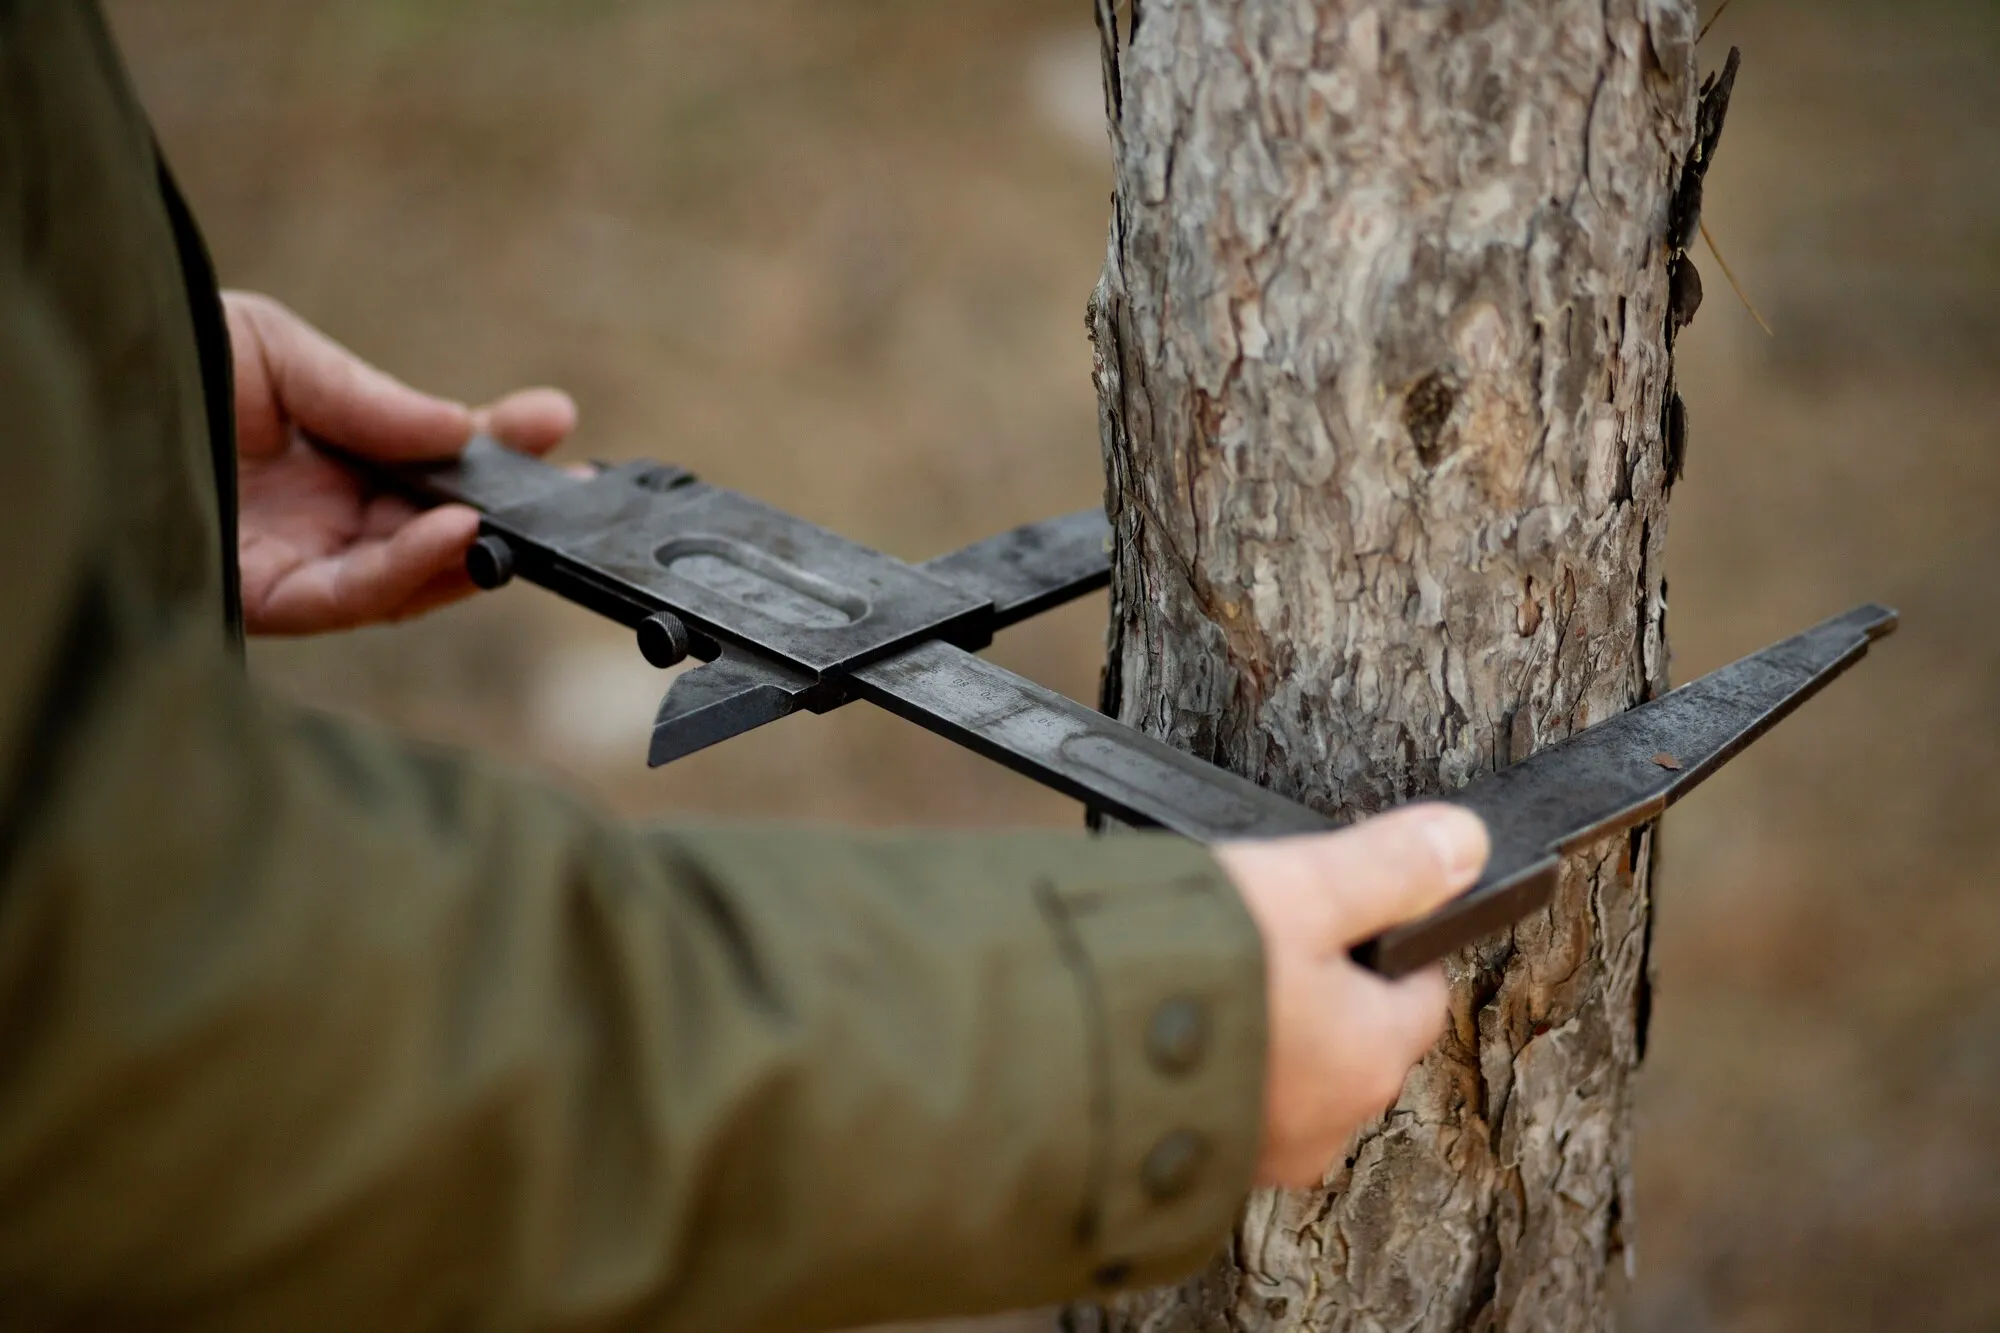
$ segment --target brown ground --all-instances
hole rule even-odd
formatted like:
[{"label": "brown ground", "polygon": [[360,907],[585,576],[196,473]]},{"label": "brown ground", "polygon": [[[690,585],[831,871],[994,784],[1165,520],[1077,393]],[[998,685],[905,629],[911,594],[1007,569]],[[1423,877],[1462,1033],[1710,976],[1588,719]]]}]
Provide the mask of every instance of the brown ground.
[{"label": "brown ground", "polygon": [[[1710,196],[1710,225],[1779,334],[1766,340],[1704,257],[1710,301],[1684,347],[1696,435],[1675,507],[1673,621],[1681,679],[1859,599],[1899,603],[1907,625],[1867,666],[1673,815],[1658,934],[1662,987],[1642,1103],[1640,1273],[1628,1323],[1641,1331],[2000,1328],[2000,829],[2000,376],[2000,18],[1985,4],[1741,3],[1704,50],[1741,42],[1748,65]],[[726,0],[445,3],[441,0],[122,0],[112,6],[141,83],[231,283],[268,289],[415,382],[473,398],[542,379],[575,389],[589,422],[579,454],[667,456],[910,557],[1095,499],[1098,468],[1081,312],[1101,251],[1106,186],[1081,0]],[[291,692],[563,771],[625,810],[925,823],[1068,822],[1074,809],[903,725],[862,709],[791,721],[653,776],[639,765],[644,726],[661,685],[619,634],[524,590],[394,631],[258,650],[258,672]],[[1103,609],[1093,602],[1010,635],[999,658],[1077,695],[1093,690]]]}]

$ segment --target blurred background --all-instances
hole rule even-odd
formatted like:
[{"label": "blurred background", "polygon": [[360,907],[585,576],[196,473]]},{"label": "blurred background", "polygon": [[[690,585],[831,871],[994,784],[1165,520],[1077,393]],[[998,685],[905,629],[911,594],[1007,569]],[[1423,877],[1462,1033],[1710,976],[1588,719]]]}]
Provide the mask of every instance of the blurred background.
[{"label": "blurred background", "polygon": [[[1674,496],[1671,570],[1675,677],[1681,681],[1861,599],[1898,603],[1905,625],[1865,666],[1670,816],[1657,931],[1661,987],[1641,1098],[1639,1272],[1626,1322],[1637,1330],[2000,1329],[2000,561],[2000,12],[1978,0],[1738,0],[1702,50],[1711,67],[1737,42],[1747,62],[1708,197],[1709,226],[1777,334],[1766,338],[1699,250],[1709,298],[1681,353],[1694,426],[1687,477]],[[415,384],[476,400],[524,383],[559,382],[583,404],[579,457],[664,456],[912,559],[1095,500],[1101,487],[1083,310],[1102,254],[1109,180],[1088,4],[1056,0],[118,0],[109,6],[148,104],[231,285],[264,289]],[[524,590],[391,631],[255,648],[255,671],[290,694],[542,767],[632,814],[800,817],[874,824],[1073,823],[1075,807],[864,707],[786,722],[656,774],[642,766],[645,728],[664,684],[620,631]],[[1070,694],[1094,698],[1105,610],[1095,599],[1010,632],[994,656]]]}]

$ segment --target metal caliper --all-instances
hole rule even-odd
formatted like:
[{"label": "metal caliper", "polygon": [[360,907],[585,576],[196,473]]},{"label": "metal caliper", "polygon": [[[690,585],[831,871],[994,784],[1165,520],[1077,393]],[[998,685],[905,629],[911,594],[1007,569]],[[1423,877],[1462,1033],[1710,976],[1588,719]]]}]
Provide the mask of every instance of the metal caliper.
[{"label": "metal caliper", "polygon": [[[451,463],[394,469],[348,460],[419,503],[464,502],[484,516],[467,568],[478,585],[494,589],[518,576],[636,630],[640,651],[662,669],[692,658],[704,663],[673,680],[653,724],[648,761],[655,767],[799,711],[824,712],[859,699],[877,705],[1126,823],[1163,828],[1205,842],[1329,831],[1336,821],[975,656],[1000,630],[1107,584],[1109,525],[1096,509],[1024,526],[918,565],[904,562],[671,465],[633,461],[585,479],[479,438]],[[1842,614],[1565,740],[1443,798],[1477,813],[1490,831],[1493,855],[1479,883],[1445,907],[1355,947],[1356,961],[1390,977],[1422,967],[1547,905],[1563,854],[1653,819],[1857,660],[1897,624],[1894,610],[1870,604]]]}]

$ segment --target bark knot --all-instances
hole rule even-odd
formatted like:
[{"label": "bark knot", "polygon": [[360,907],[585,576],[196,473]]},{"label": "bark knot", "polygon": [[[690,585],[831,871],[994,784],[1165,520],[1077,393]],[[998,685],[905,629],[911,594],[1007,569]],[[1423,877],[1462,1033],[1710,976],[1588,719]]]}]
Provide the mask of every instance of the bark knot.
[{"label": "bark knot", "polygon": [[1457,402],[1458,392],[1450,376],[1442,370],[1433,370],[1415,383],[1405,396],[1403,418],[1421,463],[1427,468],[1435,468],[1442,458],[1444,429]]}]

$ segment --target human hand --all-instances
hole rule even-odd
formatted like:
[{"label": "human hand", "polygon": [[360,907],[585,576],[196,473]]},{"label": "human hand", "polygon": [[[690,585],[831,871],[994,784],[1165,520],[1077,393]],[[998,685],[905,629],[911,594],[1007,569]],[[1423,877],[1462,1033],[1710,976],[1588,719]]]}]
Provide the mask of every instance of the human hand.
[{"label": "human hand", "polygon": [[450,458],[477,432],[490,434],[510,447],[540,455],[574,430],[577,409],[567,395],[552,389],[526,389],[478,410],[420,393],[360,360],[275,301],[257,294],[229,292],[224,302],[233,353],[239,478],[239,549],[246,630],[258,634],[308,634],[403,619],[462,598],[474,590],[462,563],[480,520],[468,506],[446,505],[424,511],[378,490],[307,442],[310,435],[359,455],[392,462]]},{"label": "human hand", "polygon": [[1408,1073],[1443,1032],[1448,994],[1442,970],[1434,968],[1391,982],[1359,967],[1348,957],[1350,947],[1393,925],[1422,915],[1475,883],[1490,850],[1484,823],[1467,811],[1446,805],[1414,805],[1328,835],[1218,845],[1213,854],[1236,884],[1263,938],[1266,958],[1268,1037],[1264,1140],[1258,1167],[1259,1184],[1298,1187],[1317,1185],[1358,1126],[1394,1102]]}]

